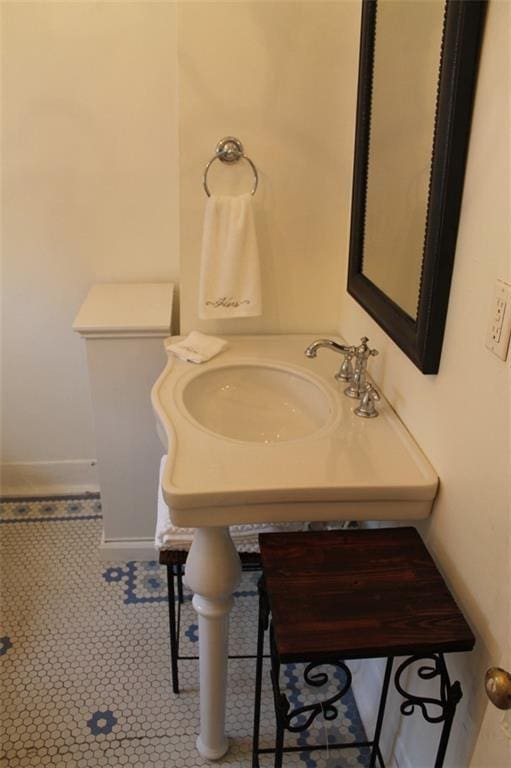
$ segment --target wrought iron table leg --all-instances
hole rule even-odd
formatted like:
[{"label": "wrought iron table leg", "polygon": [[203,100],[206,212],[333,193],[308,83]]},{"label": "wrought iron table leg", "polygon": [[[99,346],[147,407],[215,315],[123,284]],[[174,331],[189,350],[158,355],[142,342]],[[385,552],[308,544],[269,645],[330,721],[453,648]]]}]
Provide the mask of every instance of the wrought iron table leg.
[{"label": "wrought iron table leg", "polygon": [[275,753],[274,768],[282,768],[283,760],[284,738],[284,726],[281,717],[277,716],[277,728],[275,744]]},{"label": "wrought iron table leg", "polygon": [[178,644],[178,633],[176,619],[174,579],[173,565],[167,565],[168,606],[169,618],[170,651],[171,663],[171,679],[173,692],[179,695],[178,660],[179,649]]},{"label": "wrought iron table leg", "polygon": [[442,672],[447,688],[447,694],[445,708],[445,717],[436,758],[434,768],[442,768],[444,761],[453,721],[457,705],[462,697],[461,684],[457,681],[451,685],[445,663],[443,655],[440,655],[440,664],[442,668]]},{"label": "wrought iron table leg", "polygon": [[264,582],[262,576],[258,583],[259,599],[258,628],[255,685],[254,720],[253,729],[252,768],[259,768],[259,758],[258,754],[259,746],[260,718],[262,686],[263,653],[264,639],[264,634],[268,627],[268,617],[269,613],[266,595],[264,588]]},{"label": "wrought iron table leg", "polygon": [[284,731],[286,724],[286,715],[289,707],[286,697],[280,691],[280,660],[276,649],[273,628],[272,624],[270,623],[269,631],[272,687],[274,699],[274,706],[276,718],[276,727],[275,750],[274,768],[282,768],[284,743]]},{"label": "wrought iron table leg", "polygon": [[178,599],[181,606],[184,602],[183,581],[183,576],[184,566],[180,563],[176,565],[177,571],[177,579]]},{"label": "wrought iron table leg", "polygon": [[374,736],[373,739],[371,755],[369,763],[369,768],[375,768],[376,764],[376,758],[382,764],[379,753],[379,744],[383,722],[384,714],[394,659],[393,657],[388,657],[387,659],[378,713]]}]

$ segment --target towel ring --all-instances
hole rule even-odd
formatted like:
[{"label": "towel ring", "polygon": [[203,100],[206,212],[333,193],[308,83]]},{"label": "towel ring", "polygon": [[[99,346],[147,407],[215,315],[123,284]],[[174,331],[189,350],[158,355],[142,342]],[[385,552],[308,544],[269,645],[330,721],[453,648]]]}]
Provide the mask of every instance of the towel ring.
[{"label": "towel ring", "polygon": [[207,197],[211,196],[207,181],[208,171],[215,160],[220,160],[227,163],[234,163],[242,159],[246,160],[252,168],[254,179],[251,195],[255,194],[258,184],[258,173],[254,163],[249,157],[245,155],[241,141],[234,137],[226,137],[218,143],[215,150],[215,154],[206,165],[203,177],[203,184]]}]

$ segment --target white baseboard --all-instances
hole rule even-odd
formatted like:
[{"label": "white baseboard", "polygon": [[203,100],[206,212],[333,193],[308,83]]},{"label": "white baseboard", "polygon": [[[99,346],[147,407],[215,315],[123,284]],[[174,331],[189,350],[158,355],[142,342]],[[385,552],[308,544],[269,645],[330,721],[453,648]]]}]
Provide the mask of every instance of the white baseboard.
[{"label": "white baseboard", "polygon": [[6,463],[0,464],[0,496],[5,497],[27,498],[34,497],[45,497],[99,492],[99,484],[95,459],[84,460],[74,460],[39,462],[26,462]]},{"label": "white baseboard", "polygon": [[136,540],[130,539],[110,540],[106,540],[103,532],[99,547],[101,559],[107,561],[125,562],[131,560],[146,561],[158,560],[158,554],[153,539],[146,539]]}]

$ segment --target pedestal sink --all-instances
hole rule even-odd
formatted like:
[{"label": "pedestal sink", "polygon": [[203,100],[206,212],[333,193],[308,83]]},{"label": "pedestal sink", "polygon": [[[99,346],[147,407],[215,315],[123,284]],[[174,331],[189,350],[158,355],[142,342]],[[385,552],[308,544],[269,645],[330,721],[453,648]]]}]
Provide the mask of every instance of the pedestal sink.
[{"label": "pedestal sink", "polygon": [[310,361],[303,352],[315,337],[302,335],[278,336],[237,336],[228,338],[229,347],[216,358],[198,367],[169,356],[167,366],[153,387],[152,398],[158,429],[168,455],[161,486],[174,525],[197,528],[187,563],[186,581],[194,593],[193,603],[199,615],[201,729],[196,745],[206,759],[219,759],[229,748],[224,730],[227,663],[228,619],[233,591],[240,579],[240,563],[229,533],[229,525],[244,523],[351,520],[411,520],[429,515],[439,482],[433,469],[389,405],[382,399],[379,418],[364,421],[352,413],[358,402],[344,396],[342,386],[332,378],[340,361],[327,351]]}]

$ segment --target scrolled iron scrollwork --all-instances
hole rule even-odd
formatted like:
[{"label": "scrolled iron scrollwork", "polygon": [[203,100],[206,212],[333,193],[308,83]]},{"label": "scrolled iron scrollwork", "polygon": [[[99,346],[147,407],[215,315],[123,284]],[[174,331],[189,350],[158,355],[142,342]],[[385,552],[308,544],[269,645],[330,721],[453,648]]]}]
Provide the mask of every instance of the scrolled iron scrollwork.
[{"label": "scrolled iron scrollwork", "polygon": [[[306,683],[314,687],[321,687],[328,682],[329,676],[325,671],[317,672],[317,668],[327,666],[342,670],[345,675],[345,681],[335,694],[326,700],[301,706],[289,712],[290,704],[284,695],[285,703],[280,701],[280,713],[285,723],[285,728],[291,732],[298,733],[306,730],[319,715],[323,714],[324,719],[328,721],[334,720],[338,714],[338,709],[335,705],[351,687],[352,677],[350,670],[343,661],[327,663],[311,663],[306,666],[303,677]],[[296,719],[306,715],[305,720],[298,724],[292,724]]]},{"label": "scrolled iron scrollwork", "polygon": [[[433,654],[426,656],[413,656],[405,660],[396,671],[394,680],[396,688],[405,700],[401,703],[400,708],[401,713],[406,716],[412,715],[418,706],[425,720],[431,724],[444,722],[449,716],[452,710],[462,697],[461,687],[458,681],[451,685],[444,659],[442,654]],[[416,671],[417,676],[424,680],[431,680],[436,677],[440,677],[440,692],[438,698],[413,694],[405,691],[400,680],[404,672],[414,664],[428,660],[432,664],[423,664]],[[438,715],[431,713],[431,707],[439,709]]]}]

